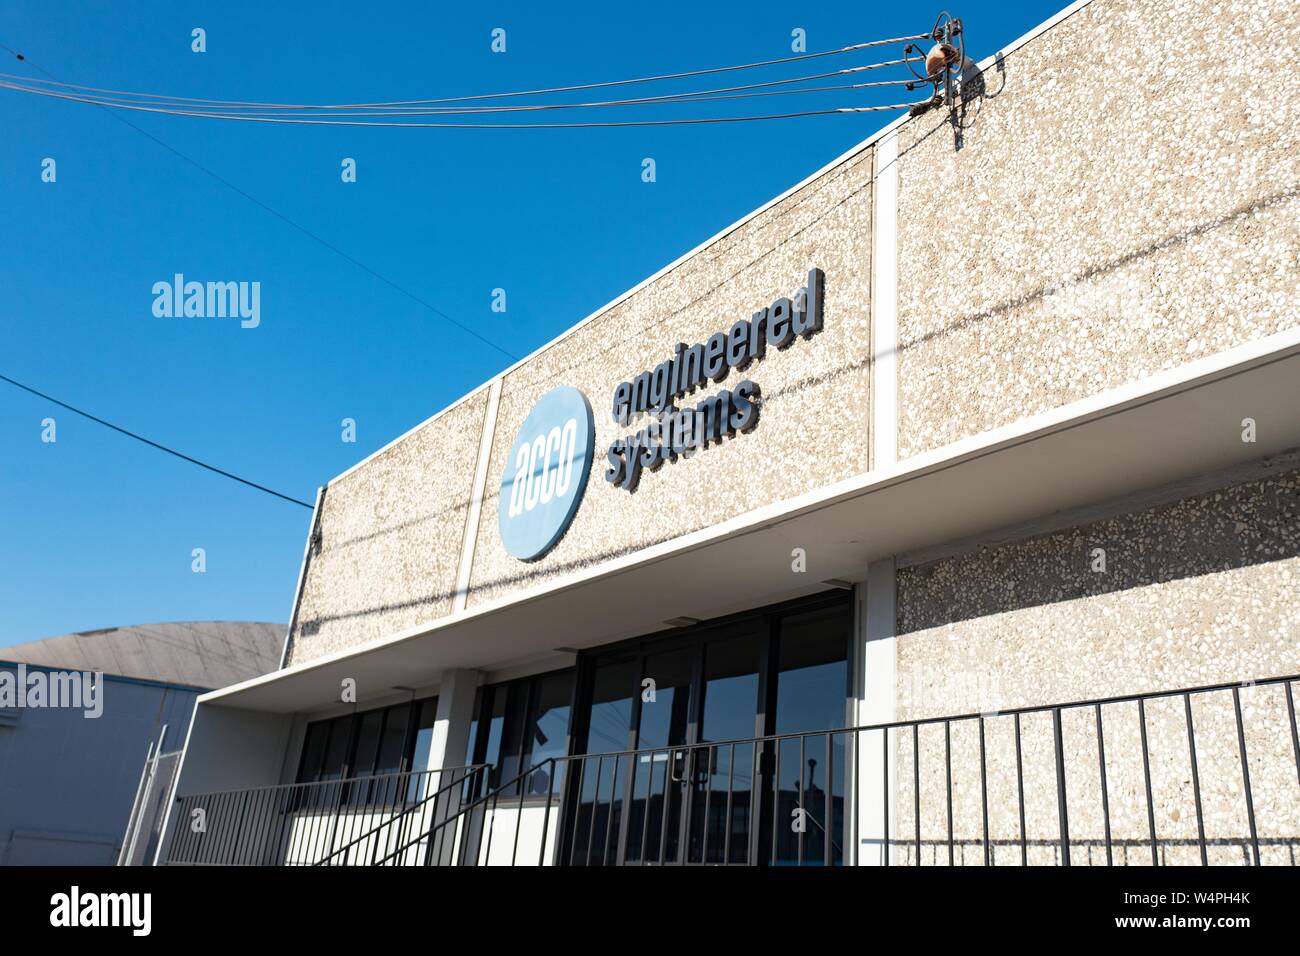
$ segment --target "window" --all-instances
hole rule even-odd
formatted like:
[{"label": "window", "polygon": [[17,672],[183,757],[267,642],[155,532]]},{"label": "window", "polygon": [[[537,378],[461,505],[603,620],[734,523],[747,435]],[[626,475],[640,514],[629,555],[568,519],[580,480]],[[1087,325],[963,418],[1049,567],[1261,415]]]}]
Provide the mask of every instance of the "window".
[{"label": "window", "polygon": [[[493,788],[507,784],[501,795],[518,795],[518,778],[521,773],[553,757],[561,757],[568,753],[568,734],[574,672],[566,670],[480,688],[466,760],[467,764],[487,763],[493,765],[488,784]],[[532,774],[525,781],[525,795],[545,799],[549,793],[558,798],[562,765],[556,765],[556,778],[552,781],[549,771]]]},{"label": "window", "polygon": [[[434,697],[310,723],[307,727],[297,778],[297,783],[326,783],[348,778],[378,776],[426,770],[438,698]],[[397,779],[347,787],[321,797],[326,802],[336,799],[352,803],[378,802],[390,798],[402,784]]]}]

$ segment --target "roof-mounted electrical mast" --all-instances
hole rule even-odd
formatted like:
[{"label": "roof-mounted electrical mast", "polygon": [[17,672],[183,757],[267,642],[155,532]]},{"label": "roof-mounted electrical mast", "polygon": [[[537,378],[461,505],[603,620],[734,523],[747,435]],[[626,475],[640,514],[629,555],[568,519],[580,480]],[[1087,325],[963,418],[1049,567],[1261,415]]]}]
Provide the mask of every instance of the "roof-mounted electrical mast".
[{"label": "roof-mounted electrical mast", "polygon": [[[929,37],[935,42],[921,61],[922,47],[910,42],[904,49],[904,61],[917,79],[905,87],[909,90],[930,84],[934,93],[929,101],[914,106],[909,112],[911,116],[918,116],[942,104],[950,108],[956,105],[962,79],[977,71],[976,65],[964,53],[964,33],[961,20],[944,11],[938,17]],[[921,69],[916,68],[919,59]]]}]

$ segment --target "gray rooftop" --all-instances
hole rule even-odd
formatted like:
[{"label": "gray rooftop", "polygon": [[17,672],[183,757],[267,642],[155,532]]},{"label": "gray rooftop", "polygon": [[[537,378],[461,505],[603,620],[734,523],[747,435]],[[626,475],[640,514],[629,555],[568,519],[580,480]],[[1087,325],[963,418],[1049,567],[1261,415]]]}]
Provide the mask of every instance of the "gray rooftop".
[{"label": "gray rooftop", "polygon": [[284,624],[232,621],[162,623],[101,629],[52,637],[0,649],[0,660],[67,670],[100,671],[106,674],[211,689],[216,689],[278,669],[286,629]]}]

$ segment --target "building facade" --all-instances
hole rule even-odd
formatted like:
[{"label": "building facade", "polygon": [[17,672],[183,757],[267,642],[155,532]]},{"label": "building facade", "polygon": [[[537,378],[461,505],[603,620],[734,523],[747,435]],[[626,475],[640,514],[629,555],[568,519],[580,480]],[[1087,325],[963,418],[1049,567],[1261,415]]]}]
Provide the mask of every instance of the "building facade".
[{"label": "building facade", "polygon": [[[141,786],[141,764],[147,755],[181,747],[198,697],[207,691],[275,669],[283,626],[269,623],[223,622],[175,622],[112,628],[57,636],[0,649],[0,865],[111,865],[119,859],[133,802]],[[59,687],[72,688],[76,693],[59,695]]]},{"label": "building facade", "polygon": [[1292,304],[1300,245],[1300,134],[1282,107],[1297,78],[1262,70],[1268,40],[1300,25],[1295,6],[1276,0],[1226,7],[1197,0],[1095,0],[1076,4],[987,60],[966,67],[956,103],[896,121],[325,486],[318,496],[281,670],[199,699],[160,863],[1295,863],[1300,842],[1300,755],[1294,700],[1300,653],[1300,324]]}]

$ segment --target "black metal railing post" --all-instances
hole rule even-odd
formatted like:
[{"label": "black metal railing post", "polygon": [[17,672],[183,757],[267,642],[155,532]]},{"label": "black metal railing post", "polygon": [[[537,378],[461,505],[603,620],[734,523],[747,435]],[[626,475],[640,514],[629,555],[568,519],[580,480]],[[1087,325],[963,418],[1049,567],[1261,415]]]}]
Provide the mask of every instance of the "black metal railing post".
[{"label": "black metal railing post", "polygon": [[1056,766],[1059,823],[1062,859],[1062,865],[1071,866],[1070,853],[1068,815],[1063,740],[1061,721],[1061,708],[1055,707],[1052,711]]}]

